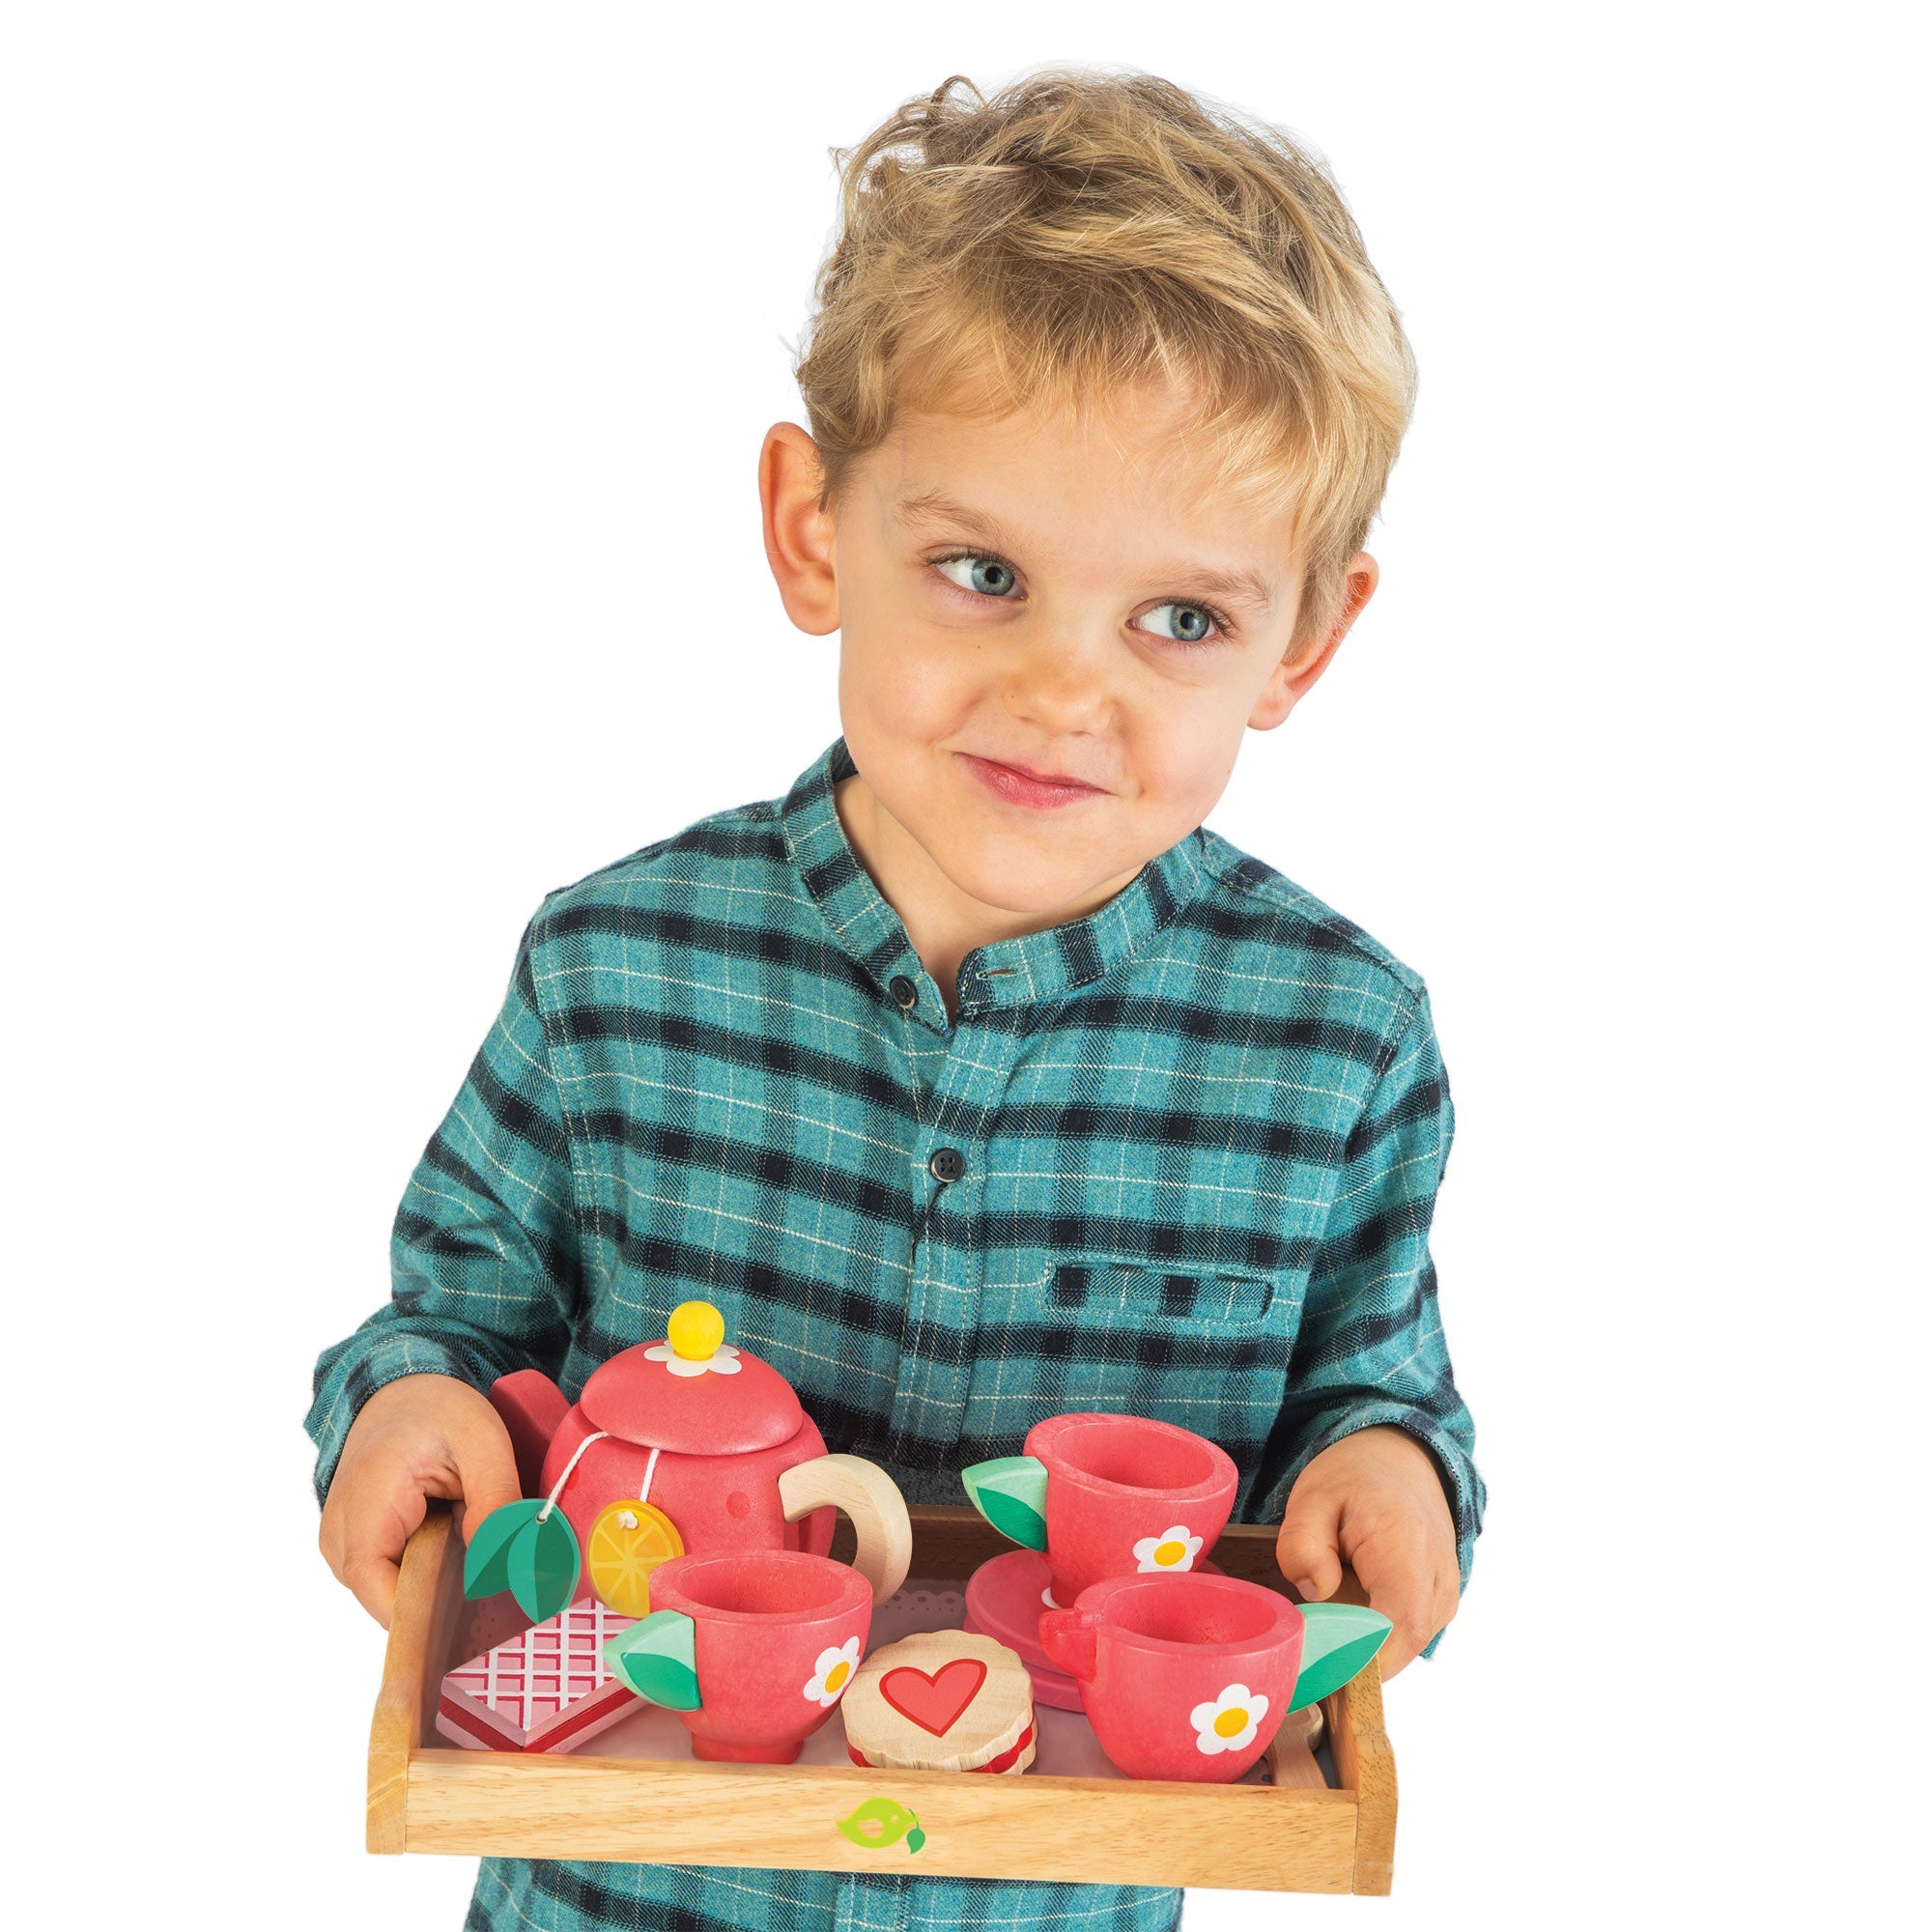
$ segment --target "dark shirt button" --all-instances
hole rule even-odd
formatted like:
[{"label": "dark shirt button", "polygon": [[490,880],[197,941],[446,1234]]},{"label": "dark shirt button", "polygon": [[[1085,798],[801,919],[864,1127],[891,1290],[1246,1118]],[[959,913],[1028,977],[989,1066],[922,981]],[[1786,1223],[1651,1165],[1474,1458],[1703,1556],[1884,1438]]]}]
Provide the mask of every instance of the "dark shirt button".
[{"label": "dark shirt button", "polygon": [[904,976],[894,976],[889,982],[889,990],[893,998],[903,1010],[910,1011],[916,1004],[918,996],[916,984]]},{"label": "dark shirt button", "polygon": [[958,1150],[949,1147],[944,1147],[935,1151],[928,1163],[929,1170],[935,1178],[943,1181],[952,1181],[963,1177],[966,1165],[964,1157]]}]

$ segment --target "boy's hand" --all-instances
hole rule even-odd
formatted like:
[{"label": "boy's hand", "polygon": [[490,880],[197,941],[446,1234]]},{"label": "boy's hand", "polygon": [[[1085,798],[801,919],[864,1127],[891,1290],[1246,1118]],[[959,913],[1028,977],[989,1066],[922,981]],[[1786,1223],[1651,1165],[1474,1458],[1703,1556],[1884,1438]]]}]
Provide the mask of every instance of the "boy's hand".
[{"label": "boy's hand", "polygon": [[1344,1563],[1352,1568],[1369,1595],[1371,1607],[1389,1617],[1394,1627],[1378,1657],[1383,1679],[1397,1675],[1454,1616],[1459,1604],[1460,1578],[1454,1521],[1438,1469],[1429,1451],[1413,1436],[1394,1426],[1378,1425],[1357,1431],[1321,1452],[1304,1468],[1292,1490],[1276,1546],[1281,1570],[1308,1601],[1327,1600],[1340,1585]]},{"label": "boy's hand", "polygon": [[466,1544],[493,1509],[521,1498],[521,1487],[508,1431],[488,1399],[466,1381],[423,1372],[389,1382],[367,1398],[352,1426],[328,1490],[321,1520],[320,1547],[332,1571],[382,1626],[388,1628],[404,1545],[425,1518],[430,1496],[466,1502],[461,1527]]}]

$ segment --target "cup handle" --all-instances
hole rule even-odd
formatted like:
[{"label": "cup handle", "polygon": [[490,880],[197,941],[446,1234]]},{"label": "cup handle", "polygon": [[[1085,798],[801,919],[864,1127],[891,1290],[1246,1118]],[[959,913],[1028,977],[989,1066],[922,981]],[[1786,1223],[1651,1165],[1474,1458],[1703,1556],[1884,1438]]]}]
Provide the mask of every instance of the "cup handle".
[{"label": "cup handle", "polygon": [[1043,1610],[1038,1621],[1038,1638],[1051,1663],[1082,1683],[1093,1683],[1097,1669],[1097,1634],[1101,1621],[1099,1611],[1075,1606]]},{"label": "cup handle", "polygon": [[1041,1552],[1048,1547],[1045,1517],[1048,1471],[1037,1458],[1022,1455],[989,1460],[965,1467],[960,1474],[969,1501],[995,1529],[1016,1543]]},{"label": "cup handle", "polygon": [[827,1454],[782,1470],[778,1479],[783,1516],[792,1522],[828,1504],[842,1510],[853,1521],[857,1547],[853,1565],[870,1585],[875,1605],[894,1595],[904,1581],[911,1563],[912,1536],[908,1513],[901,1492],[885,1471],[867,1460],[847,1454]]},{"label": "cup handle", "polygon": [[701,1708],[695,1654],[695,1624],[687,1614],[672,1610],[661,1610],[645,1616],[604,1644],[604,1657],[614,1676],[640,1698],[675,1711],[694,1711]]}]

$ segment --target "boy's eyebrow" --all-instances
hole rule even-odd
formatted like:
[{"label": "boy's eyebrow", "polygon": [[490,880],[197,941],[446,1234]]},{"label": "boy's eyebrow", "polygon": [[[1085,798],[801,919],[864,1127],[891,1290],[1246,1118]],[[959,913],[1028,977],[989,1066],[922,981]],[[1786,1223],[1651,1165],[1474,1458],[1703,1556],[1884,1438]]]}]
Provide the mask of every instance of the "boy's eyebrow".
[{"label": "boy's eyebrow", "polygon": [[1002,548],[1015,548],[1008,534],[995,519],[983,513],[970,509],[934,486],[905,495],[896,499],[895,507],[900,523],[914,526],[943,524],[963,525],[980,531]]},{"label": "boy's eyebrow", "polygon": [[1203,590],[1219,596],[1229,601],[1249,604],[1265,614],[1273,609],[1274,595],[1268,581],[1257,570],[1230,572],[1194,565],[1182,565],[1158,575],[1178,587]]},{"label": "boy's eyebrow", "polygon": [[[1231,571],[1190,563],[1153,568],[1150,576],[1174,585],[1206,592],[1249,605],[1265,613],[1272,610],[1275,600],[1271,582],[1258,570]],[[900,523],[911,526],[950,524],[975,529],[996,547],[1009,551],[1018,548],[994,517],[969,508],[935,487],[907,494],[897,499],[894,507]]]}]

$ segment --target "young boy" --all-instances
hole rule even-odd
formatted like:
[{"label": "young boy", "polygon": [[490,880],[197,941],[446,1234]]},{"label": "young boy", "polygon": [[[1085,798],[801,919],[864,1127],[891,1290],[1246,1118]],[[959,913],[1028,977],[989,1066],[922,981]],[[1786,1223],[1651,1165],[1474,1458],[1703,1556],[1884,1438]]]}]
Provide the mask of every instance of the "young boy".
[{"label": "young boy", "polygon": [[[845,160],[843,222],[799,376],[812,428],[774,427],[759,466],[768,556],[787,613],[808,634],[840,633],[840,735],[779,797],[709,817],[546,899],[523,939],[502,1014],[409,1185],[394,1229],[394,1299],[319,1361],[312,1412],[325,1554],[370,1612],[386,1623],[402,1546],[433,1496],[461,1499],[465,1534],[520,1491],[508,1438],[483,1393],[496,1377],[535,1364],[575,1396],[593,1368],[699,1296],[792,1382],[829,1444],[883,1463],[911,1501],[962,1501],[961,1466],[1016,1451],[1033,1422],[1078,1408],[1159,1416],[1222,1443],[1241,1470],[1236,1518],[1279,1523],[1282,1570],[1310,1598],[1333,1593],[1346,1561],[1395,1624],[1383,1669],[1398,1671],[1453,1615],[1484,1499],[1438,1321],[1427,1235],[1453,1121],[1423,983],[1357,928],[1205,827],[1247,730],[1277,727],[1323,671],[1378,580],[1362,545],[1407,420],[1414,371],[1396,315],[1332,182],[1283,135],[1220,117],[1163,81],[1060,73],[1025,80],[987,101],[946,88],[904,108]],[[1169,1889],[485,1860],[471,1927],[1170,1926],[1180,1905]]]}]

